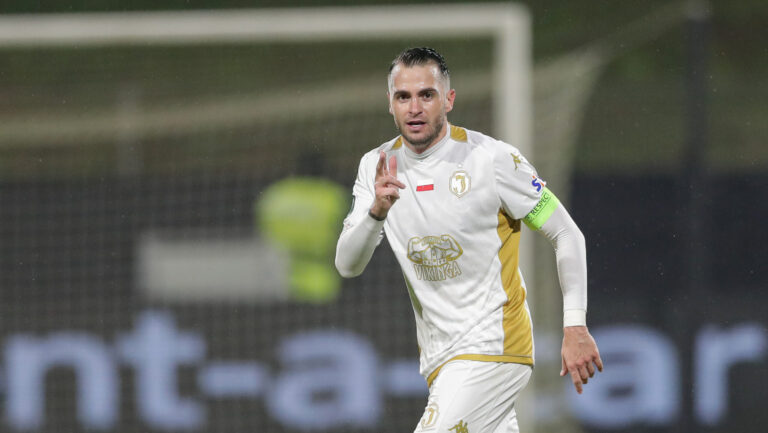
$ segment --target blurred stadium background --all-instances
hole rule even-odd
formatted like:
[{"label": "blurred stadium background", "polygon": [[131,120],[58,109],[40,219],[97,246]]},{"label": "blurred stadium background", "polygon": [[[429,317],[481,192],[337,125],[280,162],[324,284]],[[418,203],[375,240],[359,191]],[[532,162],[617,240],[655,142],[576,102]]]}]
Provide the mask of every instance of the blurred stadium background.
[{"label": "blurred stadium background", "polygon": [[[5,2],[0,5],[0,224],[0,431],[411,432],[423,411],[426,389],[416,370],[416,346],[411,307],[393,256],[384,245],[362,277],[342,282],[332,268],[333,249],[361,154],[395,135],[386,107],[384,78],[389,61],[405,46],[432,44],[447,56],[458,98],[451,122],[496,135],[502,122],[494,104],[497,43],[488,36],[463,34],[312,41],[292,40],[102,43],[67,42],[61,37],[14,43],[14,24],[29,26],[16,33],[35,34],[35,19],[62,13],[61,35],[79,33],[77,13],[178,12],[286,8],[310,24],[317,7],[426,5],[440,21],[441,5],[423,1],[295,1],[259,0],[115,1]],[[522,409],[525,432],[765,432],[768,416],[762,405],[768,395],[768,276],[765,271],[768,182],[768,51],[768,6],[757,0],[698,2],[521,1],[531,21],[531,160],[567,204],[588,238],[591,326],[608,368],[578,398],[558,373],[560,306],[549,245],[535,238],[536,273],[532,293],[539,364]],[[446,1],[470,11],[480,6],[471,2]]]}]

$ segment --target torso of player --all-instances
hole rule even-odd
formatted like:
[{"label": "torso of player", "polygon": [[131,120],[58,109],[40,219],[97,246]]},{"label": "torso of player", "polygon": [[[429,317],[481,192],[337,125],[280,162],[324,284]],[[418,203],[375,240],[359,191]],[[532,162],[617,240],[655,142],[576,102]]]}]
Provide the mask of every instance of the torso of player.
[{"label": "torso of player", "polygon": [[[511,298],[502,281],[502,263],[498,255],[503,243],[499,230],[502,205],[496,190],[493,157],[486,145],[469,139],[466,130],[451,125],[450,135],[421,155],[414,154],[398,139],[386,150],[387,154],[396,156],[398,165],[397,176],[406,186],[388,215],[384,227],[387,238],[401,266],[414,308],[422,357],[422,374],[427,374],[451,356],[473,353],[500,355],[504,352],[503,307]],[[517,274],[517,256],[510,262]]]},{"label": "torso of player", "polygon": [[495,193],[493,168],[490,162],[492,156],[479,147],[455,138],[464,136],[454,131],[454,137],[450,137],[427,155],[416,157],[403,146],[396,145],[388,153],[398,156],[398,179],[406,185],[397,203],[391,209],[385,224],[385,232],[411,284],[442,291],[463,291],[459,293],[446,293],[435,297],[441,301],[449,300],[459,303],[469,294],[463,292],[465,283],[477,275],[474,271],[478,266],[487,267],[490,259],[497,251],[489,250],[487,246],[500,243],[496,231],[500,202]]}]

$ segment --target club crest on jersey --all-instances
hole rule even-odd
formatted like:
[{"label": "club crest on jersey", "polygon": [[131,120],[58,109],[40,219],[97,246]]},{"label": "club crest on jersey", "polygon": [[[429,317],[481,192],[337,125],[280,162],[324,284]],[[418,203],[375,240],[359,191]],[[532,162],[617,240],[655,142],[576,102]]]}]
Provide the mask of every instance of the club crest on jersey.
[{"label": "club crest on jersey", "polygon": [[455,195],[460,198],[468,192],[471,188],[471,179],[468,173],[464,170],[458,170],[452,174],[449,180],[449,190]]},{"label": "club crest on jersey", "polygon": [[409,240],[407,247],[407,258],[413,262],[414,270],[419,280],[434,281],[441,281],[457,277],[461,274],[461,270],[456,260],[464,253],[459,243],[451,236],[446,234],[439,236],[434,236],[414,237]]}]

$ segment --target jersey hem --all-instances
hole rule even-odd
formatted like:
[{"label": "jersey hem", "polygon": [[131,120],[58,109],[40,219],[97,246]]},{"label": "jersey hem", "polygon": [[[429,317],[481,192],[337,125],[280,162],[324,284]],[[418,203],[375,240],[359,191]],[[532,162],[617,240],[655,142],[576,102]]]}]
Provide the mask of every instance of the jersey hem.
[{"label": "jersey hem", "polygon": [[513,363],[534,366],[533,356],[517,355],[498,355],[476,354],[465,354],[463,355],[458,355],[449,359],[436,368],[427,378],[427,383],[428,387],[431,387],[433,381],[435,380],[443,366],[452,361],[459,360],[469,360],[487,362],[492,362]]}]

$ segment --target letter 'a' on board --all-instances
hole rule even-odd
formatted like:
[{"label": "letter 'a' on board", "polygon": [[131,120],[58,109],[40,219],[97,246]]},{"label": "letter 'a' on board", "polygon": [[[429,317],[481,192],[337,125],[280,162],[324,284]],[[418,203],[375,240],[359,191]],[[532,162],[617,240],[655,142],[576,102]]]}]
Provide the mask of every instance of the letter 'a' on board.
[{"label": "letter 'a' on board", "polygon": [[527,214],[523,221],[530,229],[535,231],[540,230],[544,223],[547,221],[559,204],[559,200],[557,198],[549,189],[545,187],[542,193],[541,198],[533,210]]}]

